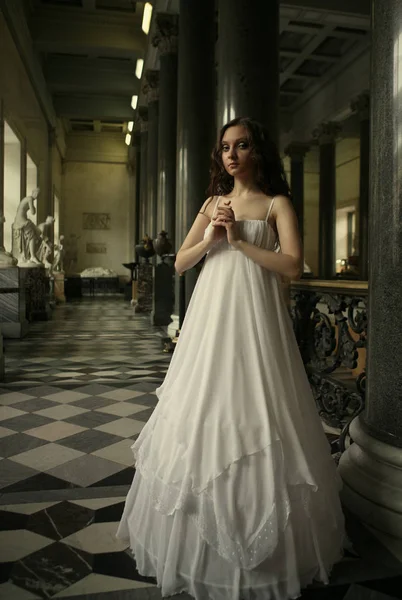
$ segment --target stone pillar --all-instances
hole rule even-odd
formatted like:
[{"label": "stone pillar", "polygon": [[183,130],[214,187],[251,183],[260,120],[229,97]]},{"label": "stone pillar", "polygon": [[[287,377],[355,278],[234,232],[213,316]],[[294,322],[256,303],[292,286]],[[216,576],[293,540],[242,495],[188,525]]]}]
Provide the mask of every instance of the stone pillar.
[{"label": "stone pillar", "polygon": [[140,199],[139,222],[139,239],[141,240],[145,234],[149,234],[148,230],[148,205],[147,201],[148,189],[148,172],[147,168],[148,160],[148,111],[146,107],[139,107],[138,111],[140,127],[140,177]]},{"label": "stone pillar", "polygon": [[319,277],[322,279],[330,279],[334,276],[335,270],[335,245],[336,223],[336,149],[335,144],[337,135],[340,130],[340,124],[332,122],[328,122],[320,125],[313,133],[313,137],[318,141],[319,147],[320,178],[319,183]]},{"label": "stone pillar", "polygon": [[20,199],[24,198],[27,194],[31,194],[32,190],[27,190],[27,142],[25,136],[21,142],[20,166],[20,194],[21,198]]},{"label": "stone pillar", "polygon": [[157,216],[157,200],[158,178],[158,148],[159,94],[159,71],[155,70],[146,70],[145,75],[146,83],[144,87],[144,92],[147,96],[148,108],[148,139],[147,162],[147,228],[150,230],[147,232],[152,239],[156,238]]},{"label": "stone pillar", "polygon": [[[206,197],[206,191],[209,181],[210,158],[216,135],[215,118],[215,91],[216,87],[215,70],[215,41],[216,33],[214,0],[204,0],[200,3],[180,0],[179,42],[178,49],[178,91],[176,209],[176,249],[179,249]],[[186,272],[186,297],[188,303],[195,285],[197,277],[195,269]],[[176,299],[180,298],[177,292]],[[175,311],[178,315],[178,306]]]},{"label": "stone pillar", "polygon": [[[4,242],[4,227],[5,221],[4,212],[4,117],[3,100],[0,98],[0,268],[7,267],[11,267],[17,265],[17,260],[5,251]],[[7,224],[7,226],[11,226],[11,224]]]},{"label": "stone pillar", "polygon": [[218,0],[219,20],[219,27],[217,53],[218,65],[218,102],[217,111],[218,129],[236,116],[252,116],[266,126],[273,140],[278,141],[279,83],[279,0],[256,0],[250,4],[243,0]]},{"label": "stone pillar", "polygon": [[141,133],[139,127],[132,132],[132,144],[134,152],[135,175],[134,194],[134,246],[139,243],[142,237],[140,222],[141,192],[140,194],[141,186]]},{"label": "stone pillar", "polygon": [[177,51],[178,35],[178,15],[159,13],[155,16],[156,32],[151,43],[159,49],[160,61],[160,71],[159,90],[160,94],[159,105],[158,158],[158,170],[159,174],[158,181],[157,204],[157,234],[162,230],[167,231],[170,239],[174,245],[175,231],[176,174],[177,95],[178,73]]},{"label": "stone pillar", "polygon": [[291,166],[291,182],[292,200],[298,219],[300,236],[303,241],[304,217],[304,159],[309,147],[307,144],[294,142],[289,145],[285,150],[286,155],[290,156]]},{"label": "stone pillar", "polygon": [[368,239],[369,217],[369,179],[370,157],[370,97],[368,92],[362,94],[351,103],[352,110],[358,114],[360,121],[360,186],[359,203],[358,238],[359,268],[359,278],[363,280],[368,280]]},{"label": "stone pillar", "polygon": [[400,83],[402,79],[402,58],[400,37],[402,29],[402,5],[400,0],[377,0],[373,4],[371,87],[371,127],[369,264],[369,305],[366,410],[351,424],[351,435],[354,442],[341,458],[340,471],[345,483],[343,497],[345,505],[362,520],[395,538],[402,540],[402,380],[401,374],[402,354],[401,346],[402,328],[400,305],[402,290],[402,206],[401,202],[402,176],[402,154],[400,150],[402,131],[402,108]]}]

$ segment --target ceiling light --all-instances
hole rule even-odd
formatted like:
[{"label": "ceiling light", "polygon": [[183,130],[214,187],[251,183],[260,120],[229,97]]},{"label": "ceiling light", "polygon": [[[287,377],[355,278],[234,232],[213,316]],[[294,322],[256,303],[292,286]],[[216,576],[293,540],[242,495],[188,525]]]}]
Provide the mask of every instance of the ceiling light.
[{"label": "ceiling light", "polygon": [[127,133],[125,138],[125,142],[128,147],[131,143],[131,134],[129,133]]},{"label": "ceiling light", "polygon": [[144,61],[143,59],[137,59],[136,65],[135,74],[138,79],[141,79],[143,69]]},{"label": "ceiling light", "polygon": [[131,107],[135,110],[137,106],[138,99],[138,95],[133,95],[132,98],[131,103]]},{"label": "ceiling light", "polygon": [[130,133],[133,129],[134,123],[133,121],[129,121],[128,124],[128,130]]},{"label": "ceiling light", "polygon": [[153,7],[152,6],[149,2],[147,2],[144,7],[143,13],[142,28],[145,34],[148,34],[149,32],[152,14]]}]

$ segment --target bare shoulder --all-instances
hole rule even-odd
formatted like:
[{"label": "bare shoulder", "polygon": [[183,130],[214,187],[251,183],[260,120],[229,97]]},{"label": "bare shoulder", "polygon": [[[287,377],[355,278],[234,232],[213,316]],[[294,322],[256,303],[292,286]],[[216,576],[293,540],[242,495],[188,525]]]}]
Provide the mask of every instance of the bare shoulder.
[{"label": "bare shoulder", "polygon": [[203,204],[199,212],[199,214],[203,215],[210,220],[211,220],[214,208],[214,200],[216,200],[216,197],[212,196],[207,199]]},{"label": "bare shoulder", "polygon": [[293,212],[293,205],[290,198],[285,195],[277,195],[274,197],[274,201],[272,209],[273,214],[277,216],[277,215],[285,213]]}]

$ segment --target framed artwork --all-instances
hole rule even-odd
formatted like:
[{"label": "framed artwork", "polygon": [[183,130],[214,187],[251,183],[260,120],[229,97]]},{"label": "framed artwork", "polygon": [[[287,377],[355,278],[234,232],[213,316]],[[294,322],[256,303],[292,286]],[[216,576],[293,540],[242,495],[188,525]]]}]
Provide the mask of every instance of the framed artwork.
[{"label": "framed artwork", "polygon": [[83,213],[83,229],[90,230],[111,230],[111,220],[110,213]]},{"label": "framed artwork", "polygon": [[87,242],[86,245],[86,253],[91,254],[106,254],[107,252],[107,246],[105,243]]}]

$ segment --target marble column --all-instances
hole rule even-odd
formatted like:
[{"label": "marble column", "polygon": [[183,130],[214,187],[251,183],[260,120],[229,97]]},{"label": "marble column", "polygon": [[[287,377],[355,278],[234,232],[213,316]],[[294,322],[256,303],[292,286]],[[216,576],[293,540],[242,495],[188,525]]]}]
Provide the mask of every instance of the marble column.
[{"label": "marble column", "polygon": [[[0,98],[0,268],[7,267],[11,267],[17,265],[17,260],[11,256],[12,255],[5,251],[4,242],[4,226],[5,222],[4,209],[4,115],[3,100]],[[11,227],[11,224],[6,225]]]},{"label": "marble column", "polygon": [[148,229],[148,212],[147,208],[148,180],[148,172],[147,168],[148,160],[148,109],[145,107],[139,107],[138,112],[140,131],[140,157],[140,199],[139,222],[139,241],[146,235],[144,234],[149,234]]},{"label": "marble column", "polygon": [[291,183],[292,199],[296,214],[298,218],[300,236],[303,241],[304,217],[304,159],[309,148],[308,144],[303,143],[293,142],[285,150],[285,154],[290,157],[291,169]]},{"label": "marble column", "polygon": [[[180,0],[179,42],[178,47],[178,93],[177,138],[176,219],[176,243],[175,248],[179,249],[206,197],[206,191],[209,181],[210,158],[216,135],[215,118],[215,92],[216,88],[215,67],[215,47],[216,29],[214,0],[204,0],[198,3]],[[196,269],[191,269],[186,274],[186,304],[189,301],[197,279]],[[175,297],[179,298],[178,289]],[[175,311],[178,315],[178,306]]]},{"label": "marble column", "polygon": [[158,179],[158,150],[159,106],[159,71],[155,70],[146,70],[145,75],[146,83],[144,87],[144,92],[147,96],[148,108],[148,138],[147,161],[147,227],[149,231],[147,232],[152,239],[156,238],[157,218],[157,201]]},{"label": "marble column", "polygon": [[360,122],[360,187],[359,202],[358,237],[359,271],[359,278],[363,280],[368,280],[368,239],[369,217],[369,179],[370,157],[370,94],[366,92],[358,96],[351,104],[352,110],[358,114]]},{"label": "marble column", "polygon": [[177,53],[178,39],[178,15],[158,13],[155,18],[156,32],[151,43],[158,48],[160,59],[159,94],[159,119],[158,142],[158,169],[157,212],[157,234],[162,230],[167,231],[170,239],[174,245],[175,231],[176,174],[177,99],[178,69]]},{"label": "marble column", "polygon": [[241,0],[218,0],[219,26],[217,50],[218,70],[218,92],[217,119],[219,128],[227,122],[236,117],[243,116],[253,117],[265,125],[274,141],[278,141],[279,83],[279,0],[255,0],[251,4]]},{"label": "marble column", "polygon": [[20,195],[22,200],[27,194],[31,194],[32,190],[27,190],[27,141],[25,137],[24,137],[21,142],[20,165]]},{"label": "marble column", "polygon": [[350,432],[354,442],[341,458],[340,471],[345,484],[343,495],[344,504],[362,520],[395,538],[402,540],[402,352],[401,342],[402,336],[401,302],[402,288],[402,154],[400,150],[402,134],[402,5],[400,0],[375,0],[373,10],[370,119],[371,125],[369,256],[369,296],[366,404],[364,412],[352,423]]},{"label": "marble column", "polygon": [[[54,195],[53,172],[53,153],[55,148],[56,140],[56,129],[48,126],[48,150],[47,173],[47,205],[48,209],[46,215],[54,215]],[[54,242],[54,224],[51,229],[51,233],[50,238],[53,245]],[[52,249],[52,255],[51,262],[53,262],[54,253]]]},{"label": "marble column", "polygon": [[340,124],[333,122],[327,122],[320,125],[313,133],[313,137],[318,141],[319,147],[319,161],[320,167],[319,190],[319,278],[324,279],[331,279],[335,273],[335,245],[336,223],[336,137],[340,130]]},{"label": "marble column", "polygon": [[134,220],[134,246],[140,242],[142,236],[140,216],[141,198],[141,133],[139,128],[136,128],[132,133],[132,144],[134,152],[135,177],[134,190]]}]

